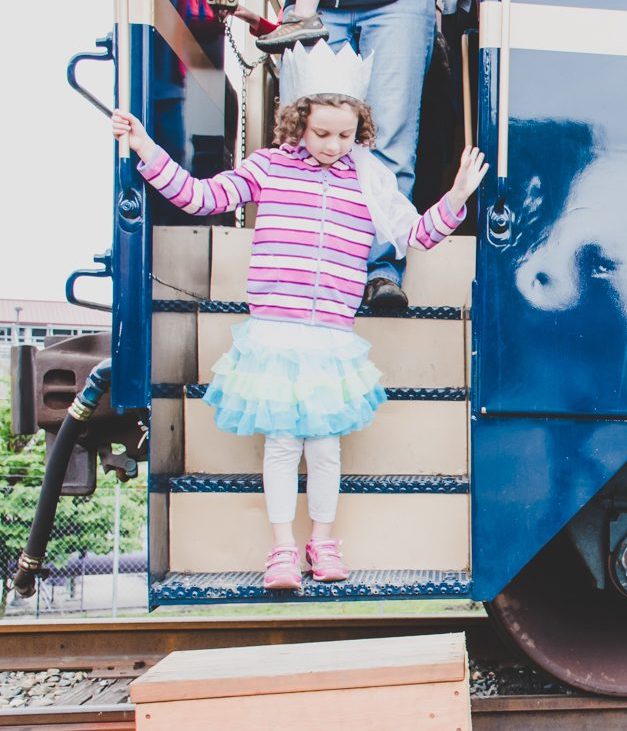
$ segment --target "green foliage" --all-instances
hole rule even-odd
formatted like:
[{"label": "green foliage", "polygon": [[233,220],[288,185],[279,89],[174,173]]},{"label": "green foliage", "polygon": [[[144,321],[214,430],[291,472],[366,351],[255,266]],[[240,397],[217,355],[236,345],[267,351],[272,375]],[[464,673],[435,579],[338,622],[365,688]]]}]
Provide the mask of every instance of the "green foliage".
[{"label": "green foliage", "polygon": [[40,486],[44,475],[45,439],[43,431],[31,438],[20,436],[16,436],[11,433],[11,423],[10,408],[8,403],[0,402],[0,489],[18,483],[29,486]]},{"label": "green foliage", "polygon": [[[10,580],[11,566],[25,546],[33,519],[45,470],[45,436],[43,431],[31,438],[12,436],[10,428],[10,410],[8,405],[0,404],[0,580],[2,587],[0,602],[0,617],[2,615]],[[46,553],[46,562],[61,567],[72,554],[91,552],[102,555],[110,553],[113,549],[114,511],[116,478],[114,473],[106,475],[99,469],[97,490],[89,497],[62,497],[58,505],[53,529]],[[142,535],[146,520],[146,485],[142,476],[121,487],[120,547],[122,552],[138,551],[142,546]]]}]

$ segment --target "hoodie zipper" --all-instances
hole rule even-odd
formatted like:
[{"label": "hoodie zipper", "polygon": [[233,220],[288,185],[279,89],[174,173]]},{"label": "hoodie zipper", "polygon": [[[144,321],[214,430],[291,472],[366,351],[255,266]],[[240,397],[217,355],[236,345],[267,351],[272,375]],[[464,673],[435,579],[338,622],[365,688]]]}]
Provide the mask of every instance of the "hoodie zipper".
[{"label": "hoodie zipper", "polygon": [[316,273],[314,287],[314,294],[312,306],[311,323],[314,324],[315,320],[316,309],[321,266],[322,250],[324,239],[324,235],[327,203],[328,179],[328,168],[324,168],[322,174],[322,193],[321,220],[319,241],[317,251],[317,258]]}]

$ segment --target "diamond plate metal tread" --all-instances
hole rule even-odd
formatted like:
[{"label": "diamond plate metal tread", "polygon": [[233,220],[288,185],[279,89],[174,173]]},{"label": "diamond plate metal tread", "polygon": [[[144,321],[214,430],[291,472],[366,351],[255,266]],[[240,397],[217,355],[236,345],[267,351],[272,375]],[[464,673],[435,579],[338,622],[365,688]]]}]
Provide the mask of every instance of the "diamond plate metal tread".
[{"label": "diamond plate metal tread", "polygon": [[[380,476],[358,475],[343,475],[340,484],[340,493],[348,494],[468,494],[469,485],[467,476],[431,475],[390,475]],[[218,474],[192,473],[169,478],[170,492],[175,493],[259,493],[263,492],[262,474]],[[298,488],[300,493],[305,493],[306,475],[299,475]],[[160,487],[163,482],[155,475]]]},{"label": "diamond plate metal tread", "polygon": [[[249,313],[248,303],[244,302],[237,302],[206,300],[191,301],[187,300],[157,300],[152,301],[152,312],[183,313],[198,312],[202,313],[245,314]],[[357,313],[357,317],[386,317],[408,319],[424,319],[457,320],[462,319],[462,308],[445,306],[434,307],[422,306],[411,306],[401,313],[376,313],[366,306],[361,306]],[[466,317],[470,317],[470,313],[466,313]]]},{"label": "diamond plate metal tread", "polygon": [[316,582],[308,575],[304,576],[302,591],[271,591],[263,589],[261,572],[231,572],[186,574],[173,572],[161,581],[154,582],[151,587],[151,605],[216,603],[301,601],[399,599],[453,596],[457,598],[470,596],[471,578],[467,571],[419,570],[354,570],[346,581],[329,583]]},{"label": "diamond plate metal tread", "polygon": [[[399,387],[385,389],[388,399],[392,401],[465,401],[468,395],[468,390],[463,387],[429,388]],[[202,399],[207,388],[208,384],[185,384],[185,394],[188,399]],[[154,397],[155,392],[165,393],[166,389],[161,388],[164,386],[171,388],[175,384],[153,384],[152,388]],[[169,396],[174,398],[179,397],[178,396]]]},{"label": "diamond plate metal tread", "polygon": [[199,303],[195,301],[185,300],[152,300],[152,313],[193,313],[197,312]]},{"label": "diamond plate metal tread", "polygon": [[[357,317],[385,317],[417,319],[433,319],[458,320],[462,318],[462,309],[458,307],[449,307],[445,306],[437,307],[415,306],[407,308],[403,313],[376,313],[366,306],[361,306],[357,313]],[[247,314],[249,311],[247,302],[206,301],[199,302],[199,313],[224,313]]]},{"label": "diamond plate metal tread", "polygon": [[151,385],[151,398],[156,399],[160,398],[167,399],[179,399],[183,398],[184,392],[184,384],[176,383],[156,383]]}]

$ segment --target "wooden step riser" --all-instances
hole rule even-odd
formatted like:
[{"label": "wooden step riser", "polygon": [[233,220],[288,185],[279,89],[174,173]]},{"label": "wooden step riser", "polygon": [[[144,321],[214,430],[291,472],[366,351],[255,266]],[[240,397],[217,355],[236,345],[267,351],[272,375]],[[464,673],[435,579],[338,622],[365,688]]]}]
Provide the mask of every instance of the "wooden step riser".
[{"label": "wooden step riser", "polygon": [[[357,319],[355,331],[371,343],[370,358],[382,373],[382,384],[387,387],[445,388],[466,386],[464,322],[457,320],[418,320],[368,317]],[[211,369],[222,353],[229,349],[232,341],[231,328],[246,319],[247,315],[232,314],[182,313],[156,312],[152,318],[152,384],[208,383],[213,377]]]},{"label": "wooden step riser", "polygon": [[[347,474],[382,475],[405,474],[435,474],[462,475],[467,473],[466,434],[467,424],[466,403],[458,402],[389,401],[381,406],[371,426],[342,439],[342,473]],[[264,436],[242,437],[222,432],[216,428],[213,419],[213,410],[200,400],[187,398],[185,402],[185,472],[224,473],[262,473],[263,449]]]},{"label": "wooden step riser", "polygon": [[[152,296],[154,300],[194,300],[192,296],[180,290],[186,290],[202,298],[209,298],[209,279],[211,227],[153,227],[153,254],[152,269],[154,278]],[[176,289],[167,285],[173,285]]]},{"label": "wooden step riser", "polygon": [[[464,334],[462,321],[369,318],[357,318],[355,332],[371,343],[370,358],[382,373],[382,384],[387,387],[413,387],[434,388],[461,387],[465,385],[464,366]],[[246,319],[246,315],[202,314],[198,314],[198,378],[201,383],[208,383],[213,377],[211,369],[222,353],[229,349],[232,341],[231,330],[232,326]],[[166,349],[170,337],[187,337],[182,332],[178,335],[168,330],[168,336],[161,339]],[[184,366],[178,365],[180,371]]]},{"label": "wooden step riser", "polygon": [[[342,548],[347,564],[354,569],[414,569],[427,566],[432,569],[459,570],[468,568],[469,495],[340,495],[335,534],[343,540]],[[183,572],[260,571],[272,539],[263,494],[171,494],[170,499],[170,570]],[[295,530],[299,545],[303,547],[309,537],[311,523],[307,513],[306,495],[299,495]]]},{"label": "wooden step riser", "polygon": [[[194,300],[185,290],[195,293],[198,297],[231,302],[245,301],[246,272],[252,234],[249,229],[218,228],[156,227],[154,231],[153,254],[153,300]],[[356,331],[373,344],[372,357],[384,373],[386,385],[435,387],[464,385],[463,352],[464,337],[459,322],[447,321],[380,319],[358,318]],[[210,366],[230,343],[229,325],[245,316],[158,312],[153,318],[152,383],[183,383],[209,380]],[[412,306],[439,307],[461,307],[469,305],[469,293],[474,270],[474,239],[467,237],[453,237],[429,252],[410,251],[405,283]]]},{"label": "wooden step riser", "polygon": [[[404,285],[411,306],[452,306],[461,307],[469,304],[470,285],[474,276],[475,256],[475,239],[471,237],[451,237],[429,252],[409,249]],[[214,227],[211,231],[211,264],[210,297],[215,300],[230,301],[246,301],[246,282],[252,235],[251,229],[237,229],[225,227]]]}]

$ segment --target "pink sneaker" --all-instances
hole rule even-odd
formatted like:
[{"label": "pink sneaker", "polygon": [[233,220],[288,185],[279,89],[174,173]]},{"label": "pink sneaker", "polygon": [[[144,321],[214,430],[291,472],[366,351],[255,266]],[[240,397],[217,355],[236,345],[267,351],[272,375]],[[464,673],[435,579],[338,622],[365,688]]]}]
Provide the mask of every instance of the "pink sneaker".
[{"label": "pink sneaker", "polygon": [[264,575],[263,585],[265,589],[277,589],[300,590],[302,587],[302,578],[300,568],[300,554],[298,548],[293,545],[287,545],[283,546],[276,546],[270,551],[265,565],[266,569]]},{"label": "pink sneaker", "polygon": [[306,559],[312,570],[312,576],[314,580],[324,582],[341,581],[346,579],[349,573],[348,569],[342,561],[342,554],[339,550],[340,542],[333,539],[317,539],[311,538],[306,547]]}]

